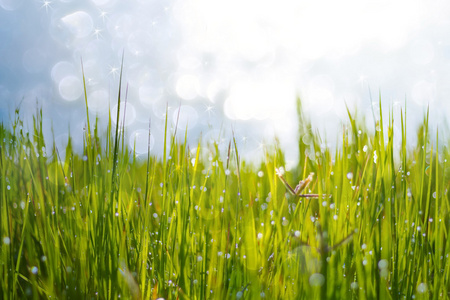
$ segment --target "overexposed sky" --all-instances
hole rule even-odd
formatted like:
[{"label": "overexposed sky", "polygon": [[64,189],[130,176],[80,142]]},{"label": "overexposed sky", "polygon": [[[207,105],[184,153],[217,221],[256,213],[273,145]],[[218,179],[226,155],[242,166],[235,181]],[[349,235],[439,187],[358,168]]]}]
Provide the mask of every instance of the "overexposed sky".
[{"label": "overexposed sky", "polygon": [[329,142],[334,143],[333,138],[346,120],[345,103],[369,119],[372,115],[369,87],[375,101],[380,90],[384,108],[393,107],[396,113],[406,102],[410,125],[422,119],[426,106],[430,105],[434,125],[444,126],[442,120],[449,111],[450,83],[450,5],[447,1],[366,1],[347,0],[301,1],[175,0],[159,1],[133,0],[128,1],[112,0],[0,0],[0,113],[5,121],[19,102],[25,119],[35,112],[36,101],[42,106],[47,129],[54,127],[57,143],[63,144],[69,129],[75,137],[81,136],[85,117],[80,58],[83,58],[87,83],[90,113],[106,120],[109,106],[115,109],[121,56],[125,52],[124,83],[129,84],[126,121],[129,145],[136,143],[137,152],[144,154],[146,150],[148,121],[152,122],[154,152],[160,151],[165,107],[168,103],[173,124],[180,106],[179,132],[186,130],[193,141],[201,135],[206,139],[218,140],[220,136],[230,137],[233,126],[242,149],[250,156],[259,155],[264,144],[272,142],[274,134],[278,136],[290,159],[295,159],[297,132],[295,97],[300,95],[306,112]]}]

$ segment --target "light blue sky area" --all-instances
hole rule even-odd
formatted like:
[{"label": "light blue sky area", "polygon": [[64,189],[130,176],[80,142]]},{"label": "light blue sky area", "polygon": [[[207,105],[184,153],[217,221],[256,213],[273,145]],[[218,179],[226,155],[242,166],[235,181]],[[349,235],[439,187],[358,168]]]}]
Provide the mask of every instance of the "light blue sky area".
[{"label": "light blue sky area", "polygon": [[81,56],[84,63],[90,112],[104,120],[116,104],[120,63],[124,51],[124,84],[128,86],[126,122],[129,143],[133,146],[135,139],[138,153],[145,154],[149,119],[152,124],[153,152],[161,151],[165,106],[169,105],[170,120],[174,121],[181,104],[179,128],[182,135],[186,129],[193,142],[202,134],[204,140],[217,140],[221,137],[226,148],[233,127],[244,154],[252,158],[261,155],[264,143],[270,143],[277,134],[289,158],[295,160],[297,132],[295,97],[300,95],[306,112],[329,142],[334,146],[336,133],[347,120],[344,102],[373,122],[369,88],[375,101],[380,89],[384,107],[398,114],[406,101],[410,127],[418,123],[429,103],[432,117],[432,126],[444,129],[444,118],[450,111],[450,5],[445,1],[314,1],[260,1],[176,0],[160,1],[132,0],[128,1],[110,0],[0,0],[0,115],[7,123],[13,109],[19,105],[24,118],[28,120],[36,110],[36,102],[43,108],[45,129],[49,132],[53,124],[57,143],[61,149],[67,137],[69,125],[72,135],[81,142],[85,118],[81,71]]}]

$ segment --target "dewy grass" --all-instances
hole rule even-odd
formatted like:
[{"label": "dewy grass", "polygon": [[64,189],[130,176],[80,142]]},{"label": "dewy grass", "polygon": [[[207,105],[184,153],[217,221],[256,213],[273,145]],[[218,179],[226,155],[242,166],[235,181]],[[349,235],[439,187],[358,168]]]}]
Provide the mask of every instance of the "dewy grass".
[{"label": "dewy grass", "polygon": [[[299,102],[299,134],[311,142],[299,139],[299,166],[288,172],[284,170],[284,155],[276,143],[267,149],[264,161],[259,166],[241,160],[234,138],[229,136],[228,153],[220,153],[218,143],[202,148],[200,140],[196,152],[190,151],[185,134],[183,142],[169,134],[170,124],[166,118],[163,159],[149,153],[146,161],[136,160],[133,150],[119,140],[125,137],[119,129],[119,105],[115,130],[109,117],[106,136],[99,136],[97,119],[92,133],[87,125],[83,153],[75,153],[70,137],[63,158],[57,148],[45,144],[41,111],[36,114],[33,128],[27,133],[17,111],[11,126],[0,124],[0,298],[108,299],[112,298],[157,299],[314,299],[440,299],[449,297],[449,209],[447,160],[450,156],[446,146],[431,142],[427,114],[418,132],[417,146],[406,142],[406,112],[401,114],[401,147],[394,147],[393,112],[389,113],[387,124],[381,113],[372,134],[361,120],[349,113],[349,125],[342,133],[342,144],[333,151],[322,147],[319,135],[311,133],[309,122],[304,116]],[[306,178],[311,173],[316,174],[304,192],[318,197],[312,198],[291,195],[285,186]]]}]

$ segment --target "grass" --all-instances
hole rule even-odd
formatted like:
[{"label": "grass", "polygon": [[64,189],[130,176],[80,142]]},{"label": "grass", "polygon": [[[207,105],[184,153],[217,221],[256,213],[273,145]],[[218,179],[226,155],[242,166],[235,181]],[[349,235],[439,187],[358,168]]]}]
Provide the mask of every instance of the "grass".
[{"label": "grass", "polygon": [[[447,145],[438,145],[438,133],[429,133],[427,115],[417,133],[418,137],[416,146],[406,142],[406,111],[401,114],[401,147],[394,147],[394,117],[391,111],[386,121],[380,113],[372,132],[359,117],[349,113],[349,121],[342,133],[341,145],[335,149],[324,148],[319,135],[304,128],[311,128],[298,103],[299,134],[309,138],[299,140],[299,165],[290,172],[284,172],[284,154],[275,141],[268,149],[263,162],[255,164],[240,160],[238,147],[231,135],[227,153],[220,153],[218,143],[200,148],[201,140],[193,153],[184,138],[169,133],[168,119],[165,126],[164,151],[162,159],[149,153],[147,160],[139,160],[123,141],[125,133],[119,129],[119,112],[113,129],[110,116],[106,137],[98,133],[98,120],[93,124],[87,122],[83,153],[76,153],[69,138],[64,157],[60,157],[58,148],[44,143],[41,111],[36,114],[32,129],[27,133],[17,111],[11,125],[0,124],[0,299],[28,298],[87,299],[133,298],[138,299],[315,299],[434,299],[449,298],[450,253],[449,226],[449,175],[447,161],[450,157]],[[312,171],[315,175],[305,193],[318,195],[318,199],[291,195],[284,183],[293,184],[307,177]]]}]

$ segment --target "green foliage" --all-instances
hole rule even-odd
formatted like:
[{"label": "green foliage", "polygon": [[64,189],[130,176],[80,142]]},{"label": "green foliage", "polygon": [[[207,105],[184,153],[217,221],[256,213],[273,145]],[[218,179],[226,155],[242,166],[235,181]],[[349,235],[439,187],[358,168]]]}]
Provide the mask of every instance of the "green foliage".
[{"label": "green foliage", "polygon": [[306,193],[317,193],[319,198],[303,198],[289,194],[274,170],[284,166],[284,154],[277,146],[267,149],[265,160],[258,167],[241,160],[234,138],[230,137],[227,153],[220,153],[218,143],[203,147],[200,141],[193,152],[185,141],[179,141],[174,134],[170,136],[166,118],[163,159],[149,154],[145,161],[135,159],[134,150],[123,144],[124,133],[119,131],[119,112],[113,129],[110,116],[106,137],[99,136],[96,121],[93,133],[87,125],[83,154],[74,151],[70,137],[63,158],[54,146],[45,145],[41,111],[35,116],[33,131],[25,133],[18,111],[11,127],[0,124],[0,298],[106,299],[118,297],[140,299],[252,299],[256,298],[279,299],[408,299],[449,298],[450,241],[447,237],[450,224],[448,198],[449,175],[447,171],[448,149],[431,142],[427,115],[418,131],[418,142],[416,146],[406,144],[406,112],[401,117],[402,136],[395,143],[392,111],[386,124],[381,114],[372,134],[362,121],[349,112],[349,124],[342,134],[342,145],[334,150],[322,147],[320,136],[312,132],[309,122],[303,115],[299,101],[300,158],[298,167],[285,173],[284,178],[293,185],[313,171],[315,176]]}]

